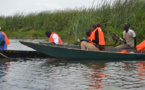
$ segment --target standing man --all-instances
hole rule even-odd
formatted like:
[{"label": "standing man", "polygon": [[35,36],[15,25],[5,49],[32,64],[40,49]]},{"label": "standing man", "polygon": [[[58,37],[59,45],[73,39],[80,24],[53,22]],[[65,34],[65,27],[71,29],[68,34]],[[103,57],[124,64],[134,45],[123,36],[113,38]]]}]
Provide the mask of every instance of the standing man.
[{"label": "standing man", "polygon": [[[104,50],[105,40],[104,39],[104,35],[99,23],[95,24],[93,24],[93,30],[95,30],[91,33],[90,38],[89,36],[87,40],[82,42],[81,45],[81,49],[84,50],[95,51]],[[86,42],[87,41],[89,42]]]},{"label": "standing man", "polygon": [[51,32],[49,29],[47,32],[46,30],[46,35],[49,39],[50,43],[58,44],[62,45],[62,41],[58,34],[54,33],[56,32]]},{"label": "standing man", "polygon": [[7,45],[11,44],[10,43],[9,40],[7,36],[4,32],[1,31],[1,26],[0,29],[0,50],[7,50]]},{"label": "standing man", "polygon": [[134,31],[130,29],[129,30],[130,24],[129,23],[125,23],[124,25],[124,29],[125,31],[123,33],[123,37],[125,41],[123,45],[120,45],[114,48],[121,49],[129,49],[136,48],[136,35]]}]

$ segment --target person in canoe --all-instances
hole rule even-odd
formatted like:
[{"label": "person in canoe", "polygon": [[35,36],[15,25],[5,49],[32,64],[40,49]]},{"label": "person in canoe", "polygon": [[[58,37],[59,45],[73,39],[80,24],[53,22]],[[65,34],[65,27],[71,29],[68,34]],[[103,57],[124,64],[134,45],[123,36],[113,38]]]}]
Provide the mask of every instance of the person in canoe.
[{"label": "person in canoe", "polygon": [[86,37],[87,35],[86,39],[84,36],[83,39],[79,40],[81,39],[78,39],[78,42],[86,41],[87,38],[88,40],[91,34],[91,30],[89,29],[86,30]]},{"label": "person in canoe", "polygon": [[60,37],[57,33],[53,32],[52,33],[49,29],[47,32],[46,30],[46,35],[49,39],[50,43],[57,44],[58,44],[62,45],[62,41]]},{"label": "person in canoe", "polygon": [[134,31],[130,29],[129,30],[130,24],[129,23],[125,23],[124,25],[124,29],[123,34],[124,44],[117,46],[114,48],[121,49],[129,49],[136,48],[136,35]]},{"label": "person in canoe", "polygon": [[10,43],[8,38],[6,34],[2,31],[1,30],[1,26],[0,29],[0,50],[7,50],[7,45],[11,44]]},{"label": "person in canoe", "polygon": [[87,41],[82,41],[81,44],[81,49],[84,50],[95,51],[104,50],[105,41],[103,32],[101,28],[99,23],[95,24],[93,24],[93,32],[91,32],[90,36],[85,40]]}]

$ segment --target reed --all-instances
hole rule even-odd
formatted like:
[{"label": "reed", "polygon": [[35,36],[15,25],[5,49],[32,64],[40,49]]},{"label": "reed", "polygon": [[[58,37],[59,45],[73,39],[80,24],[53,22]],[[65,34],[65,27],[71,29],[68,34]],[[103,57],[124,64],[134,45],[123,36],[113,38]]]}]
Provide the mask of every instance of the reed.
[{"label": "reed", "polygon": [[130,28],[134,30],[136,32],[137,36],[137,43],[140,43],[145,37],[144,32],[145,34],[145,1],[143,0],[118,0],[111,5],[110,6],[109,2],[102,2],[102,6],[97,5],[97,6],[92,5],[92,7],[90,8],[83,8],[69,9],[58,11],[60,10],[53,12],[49,11],[45,11],[38,13],[31,13],[27,14],[27,15],[23,13],[19,14],[19,13],[13,16],[0,16],[0,25],[4,31],[5,31],[9,38],[10,37],[20,37],[18,36],[27,37],[45,37],[45,31],[49,29],[59,34],[64,42],[78,44],[77,41],[78,38],[86,37],[85,33],[86,29],[92,29],[92,24],[99,23],[100,23],[103,31],[105,35],[106,44],[113,44],[114,42],[111,37],[111,34],[115,32],[117,34],[122,37],[123,27],[124,23],[127,22],[131,24]]}]

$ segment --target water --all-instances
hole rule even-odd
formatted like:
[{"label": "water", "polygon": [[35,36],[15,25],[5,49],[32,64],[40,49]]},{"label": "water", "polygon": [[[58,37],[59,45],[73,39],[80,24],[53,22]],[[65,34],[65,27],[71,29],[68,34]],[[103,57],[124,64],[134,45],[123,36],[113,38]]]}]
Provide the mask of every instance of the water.
[{"label": "water", "polygon": [[20,43],[19,41],[23,41],[32,42],[47,42],[45,40],[41,39],[17,39],[13,38],[15,39],[9,39],[10,43],[10,45],[8,45],[7,50],[15,50],[28,51],[35,51],[35,50]]},{"label": "water", "polygon": [[21,58],[13,59],[11,58],[10,60],[4,59],[0,59],[0,89],[3,90],[98,90],[100,89],[105,90],[109,90],[103,88],[117,88],[120,90],[144,90],[145,88],[145,61],[126,61],[106,62],[97,61],[93,60],[91,61],[83,60],[85,61],[56,60],[51,60],[51,57],[48,61],[48,58],[44,59],[37,58],[33,59],[32,58],[28,59],[19,59]]},{"label": "water", "polygon": [[[0,90],[101,90],[133,90],[145,90],[145,61],[122,61],[110,62],[90,60],[63,60],[48,58],[12,58],[8,59],[2,58],[0,60]],[[26,50],[33,51],[33,49],[25,46],[19,43],[19,39],[10,39],[10,43],[12,43],[8,46],[8,50]],[[31,41],[38,42],[40,41],[39,40],[28,40],[26,41]],[[42,42],[44,41],[40,40]]]}]

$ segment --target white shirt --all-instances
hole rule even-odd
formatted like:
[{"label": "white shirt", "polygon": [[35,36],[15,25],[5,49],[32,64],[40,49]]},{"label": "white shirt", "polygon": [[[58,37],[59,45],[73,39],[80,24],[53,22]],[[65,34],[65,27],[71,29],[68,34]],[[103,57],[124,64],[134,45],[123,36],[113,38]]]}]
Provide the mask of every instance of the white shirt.
[{"label": "white shirt", "polygon": [[58,35],[54,34],[53,34],[52,38],[53,38],[55,44],[59,44],[59,39]]},{"label": "white shirt", "polygon": [[134,37],[136,37],[136,35],[134,31],[130,29],[129,29],[127,33],[126,32],[125,30],[123,33],[123,38],[125,38],[126,42],[130,47],[134,47]]}]

